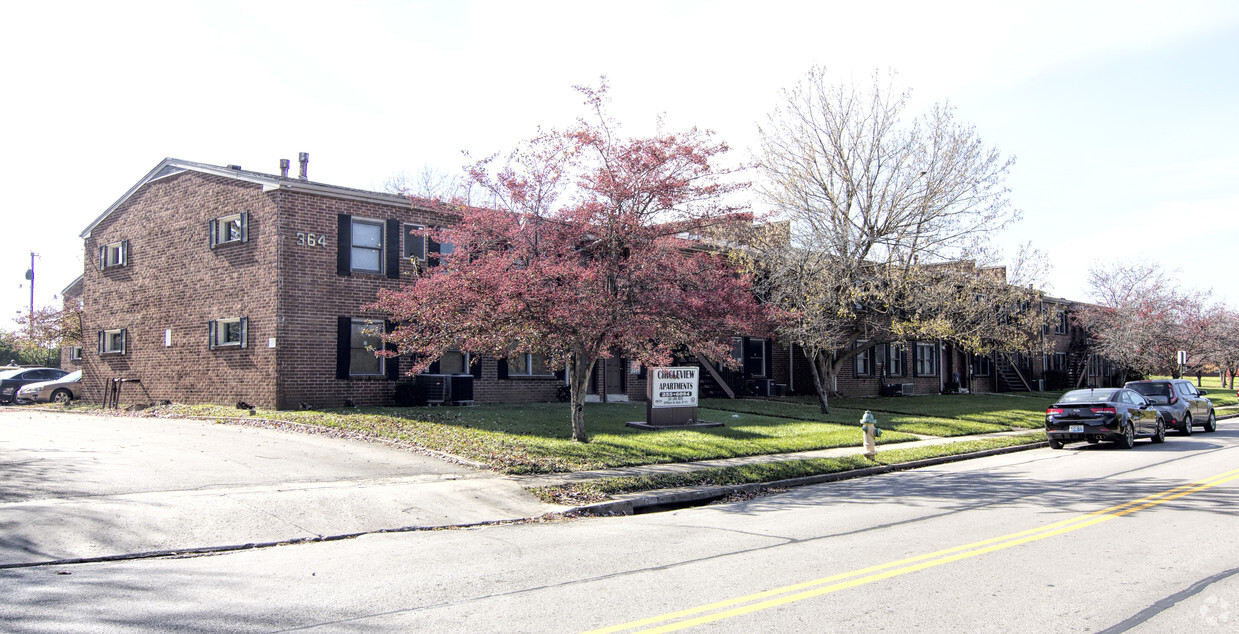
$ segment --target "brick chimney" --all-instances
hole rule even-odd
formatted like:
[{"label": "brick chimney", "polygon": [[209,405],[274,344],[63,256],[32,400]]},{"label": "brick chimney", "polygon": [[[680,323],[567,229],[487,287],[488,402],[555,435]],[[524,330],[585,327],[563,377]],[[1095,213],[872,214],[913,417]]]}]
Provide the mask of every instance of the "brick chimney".
[{"label": "brick chimney", "polygon": [[287,159],[280,159],[280,176],[287,179],[290,166],[290,161]]},{"label": "brick chimney", "polygon": [[308,152],[301,152],[299,155],[299,164],[300,166],[299,179],[304,181],[308,180],[307,171],[309,156]]}]

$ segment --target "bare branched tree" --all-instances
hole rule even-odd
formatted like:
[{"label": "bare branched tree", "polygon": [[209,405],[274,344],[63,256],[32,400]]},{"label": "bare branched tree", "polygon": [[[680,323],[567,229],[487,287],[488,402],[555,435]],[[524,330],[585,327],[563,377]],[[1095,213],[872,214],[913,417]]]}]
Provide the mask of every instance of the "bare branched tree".
[{"label": "bare branched tree", "polygon": [[986,239],[1019,218],[1009,202],[1005,178],[1014,161],[985,146],[972,127],[956,120],[952,106],[938,103],[923,116],[908,121],[906,113],[909,96],[875,73],[868,84],[832,83],[825,69],[817,67],[785,97],[761,129],[761,150],[757,160],[765,181],[761,190],[776,219],[791,223],[791,244],[760,240],[745,253],[764,299],[788,311],[794,317],[779,334],[803,348],[811,364],[822,410],[826,411],[836,375],[852,357],[881,342],[904,337],[951,339],[983,350],[996,332],[987,326],[1012,323],[994,309],[1028,310],[1036,291],[1005,283],[983,258]]}]

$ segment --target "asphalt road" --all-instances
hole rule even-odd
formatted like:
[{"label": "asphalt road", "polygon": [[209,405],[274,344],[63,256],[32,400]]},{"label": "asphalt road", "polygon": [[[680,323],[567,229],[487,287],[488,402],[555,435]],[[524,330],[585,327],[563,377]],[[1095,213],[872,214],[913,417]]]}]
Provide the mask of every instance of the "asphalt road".
[{"label": "asphalt road", "polygon": [[657,514],[390,534],[199,557],[0,569],[0,629],[16,632],[115,631],[395,631],[478,632],[660,631],[697,626],[701,631],[952,632],[1234,632],[1239,624],[1239,425],[1226,420],[1218,433],[1170,438],[1164,446],[1140,442],[1134,450],[1076,444],[1063,451],[1041,449],[795,490],[741,502]]}]

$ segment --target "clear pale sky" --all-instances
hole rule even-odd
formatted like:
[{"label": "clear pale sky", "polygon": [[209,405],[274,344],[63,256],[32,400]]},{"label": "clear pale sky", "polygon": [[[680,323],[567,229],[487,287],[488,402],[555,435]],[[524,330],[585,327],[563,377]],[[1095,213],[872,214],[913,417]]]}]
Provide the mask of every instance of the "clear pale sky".
[{"label": "clear pale sky", "polygon": [[279,160],[310,152],[309,177],[324,183],[376,189],[395,172],[415,173],[427,164],[453,172],[466,162],[461,151],[480,157],[508,149],[541,127],[564,127],[584,111],[572,86],[610,77],[613,112],[631,135],[650,133],[661,114],[670,130],[693,126],[715,130],[742,161],[756,145],[756,125],[813,63],[862,80],[875,68],[896,70],[918,106],[948,99],[987,143],[1018,159],[1008,183],[1025,219],[1002,239],[1009,244],[1032,240],[1054,262],[1045,286],[1054,295],[1087,300],[1083,274],[1098,260],[1160,261],[1183,281],[1239,308],[1239,285],[1231,265],[1239,238],[1239,1],[976,2],[523,2],[489,2],[11,2],[0,8],[0,49],[4,62],[1,174],[6,192],[0,243],[0,329],[30,303],[25,273],[36,251],[36,306],[47,305],[83,270],[83,229],[165,156],[277,173]]}]

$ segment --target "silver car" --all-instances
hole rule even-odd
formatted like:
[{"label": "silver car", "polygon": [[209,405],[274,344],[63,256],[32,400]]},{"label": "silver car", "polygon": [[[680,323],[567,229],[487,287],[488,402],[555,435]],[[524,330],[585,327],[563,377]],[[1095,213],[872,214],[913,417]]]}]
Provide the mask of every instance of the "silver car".
[{"label": "silver car", "polygon": [[49,402],[65,404],[80,398],[82,371],[78,370],[55,380],[29,384],[21,387],[16,394],[16,401],[21,402]]}]

